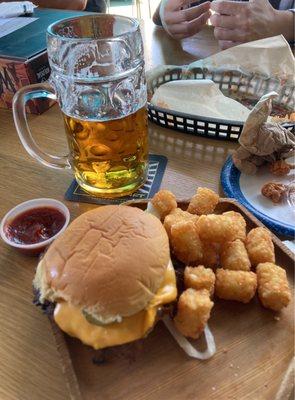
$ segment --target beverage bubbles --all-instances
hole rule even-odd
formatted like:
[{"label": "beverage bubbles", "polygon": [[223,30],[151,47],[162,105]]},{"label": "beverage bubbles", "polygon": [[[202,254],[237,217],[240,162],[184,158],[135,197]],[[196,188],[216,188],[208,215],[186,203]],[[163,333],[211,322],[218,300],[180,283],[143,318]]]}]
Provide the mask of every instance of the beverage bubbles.
[{"label": "beverage bubbles", "polygon": [[103,194],[109,197],[116,197],[122,195],[128,195],[145,182],[147,173],[148,155],[147,114],[145,105],[135,112],[119,119],[104,121],[92,121],[83,120],[68,116],[64,114],[64,120],[74,173],[77,181],[82,188],[90,192],[98,195]]}]

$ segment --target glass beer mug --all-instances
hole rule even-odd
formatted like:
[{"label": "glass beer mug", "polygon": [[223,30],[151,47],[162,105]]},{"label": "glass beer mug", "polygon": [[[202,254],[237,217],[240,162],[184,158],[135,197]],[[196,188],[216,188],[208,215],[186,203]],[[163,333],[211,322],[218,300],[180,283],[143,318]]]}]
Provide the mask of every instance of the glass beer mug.
[{"label": "glass beer mug", "polygon": [[[85,190],[97,196],[112,197],[122,196],[132,193],[146,181],[148,157],[147,113],[146,108],[147,95],[145,78],[142,40],[138,22],[133,19],[120,16],[98,14],[66,19],[55,23],[49,26],[47,32],[47,47],[51,73],[48,83],[42,83],[24,87],[15,96],[13,104],[14,119],[17,131],[22,143],[29,154],[47,166],[55,168],[72,168],[78,183]],[[38,147],[31,134],[26,118],[25,105],[28,100],[43,97],[57,100],[62,111],[69,150],[69,156],[54,156],[46,153]]]}]

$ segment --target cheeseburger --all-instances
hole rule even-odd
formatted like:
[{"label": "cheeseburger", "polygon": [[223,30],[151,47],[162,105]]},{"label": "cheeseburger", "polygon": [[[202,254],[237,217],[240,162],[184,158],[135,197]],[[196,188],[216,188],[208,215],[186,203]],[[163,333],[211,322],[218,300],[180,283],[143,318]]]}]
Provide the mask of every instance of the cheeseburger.
[{"label": "cheeseburger", "polygon": [[154,326],[158,311],[162,305],[175,301],[177,294],[175,273],[170,259],[169,242],[165,229],[156,217],[137,208],[125,206],[105,206],[85,213],[73,221],[64,233],[54,241],[38,265],[33,284],[39,295],[39,303],[54,302],[54,320],[61,330],[96,349],[124,344],[145,337]]}]

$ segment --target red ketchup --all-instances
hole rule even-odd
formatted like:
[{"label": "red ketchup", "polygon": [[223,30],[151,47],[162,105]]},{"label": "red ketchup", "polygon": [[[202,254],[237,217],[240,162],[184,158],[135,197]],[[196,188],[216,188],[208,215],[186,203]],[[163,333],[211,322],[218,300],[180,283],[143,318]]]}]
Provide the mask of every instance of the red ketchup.
[{"label": "red ketchup", "polygon": [[38,207],[26,211],[18,215],[7,224],[5,228],[6,236],[12,241],[19,244],[34,244],[42,242],[52,237],[61,230],[64,225],[66,219],[63,213],[57,209],[52,207]]}]

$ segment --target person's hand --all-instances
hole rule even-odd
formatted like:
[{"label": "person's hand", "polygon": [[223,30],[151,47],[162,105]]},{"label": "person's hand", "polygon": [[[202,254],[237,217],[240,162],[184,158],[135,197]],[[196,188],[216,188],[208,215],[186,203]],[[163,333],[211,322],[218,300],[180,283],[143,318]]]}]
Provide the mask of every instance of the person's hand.
[{"label": "person's hand", "polygon": [[249,0],[249,2],[241,2],[222,0],[211,3],[211,9],[216,13],[211,16],[210,20],[214,28],[214,36],[219,42],[221,49],[225,49],[239,44],[263,38],[280,34],[285,35],[287,39],[292,33],[293,17],[291,11],[283,11],[275,10],[271,5],[268,0]]},{"label": "person's hand", "polygon": [[185,0],[162,0],[163,2],[160,8],[160,13],[162,24],[165,30],[173,37],[177,39],[180,39],[194,35],[202,29],[206,23],[210,16],[210,2],[206,2],[202,4],[189,8],[188,8],[191,1]]}]

